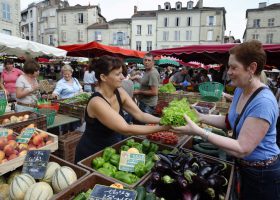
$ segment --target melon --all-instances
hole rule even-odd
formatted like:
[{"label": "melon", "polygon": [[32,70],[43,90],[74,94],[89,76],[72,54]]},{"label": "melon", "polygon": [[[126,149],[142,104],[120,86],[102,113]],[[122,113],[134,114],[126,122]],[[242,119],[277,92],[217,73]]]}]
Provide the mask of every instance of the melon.
[{"label": "melon", "polygon": [[54,162],[49,162],[47,166],[46,172],[44,176],[41,180],[41,181],[45,182],[50,183],[52,182],[52,178],[55,172],[55,171],[61,167],[58,163]]},{"label": "melon", "polygon": [[17,176],[16,175],[12,182],[10,186],[10,196],[12,200],[23,200],[26,192],[30,186],[36,183],[33,177],[28,174],[21,174]]},{"label": "melon", "polygon": [[0,198],[1,200],[4,199],[2,200],[9,199],[9,185],[7,184],[0,184]]},{"label": "melon", "polygon": [[73,169],[67,166],[62,166],[62,167],[56,170],[52,178],[52,186],[55,192],[56,193],[57,193],[61,191],[73,183],[77,180],[77,176]]},{"label": "melon", "polygon": [[19,170],[15,170],[17,171],[13,171],[9,176],[7,180],[7,183],[10,184],[11,184],[14,178],[15,176],[16,178],[16,176],[21,174],[21,171]]},{"label": "melon", "polygon": [[51,187],[48,183],[43,182],[40,182],[33,184],[26,192],[24,199],[25,200],[36,200],[34,199],[43,200],[50,200],[53,195],[53,191]]}]

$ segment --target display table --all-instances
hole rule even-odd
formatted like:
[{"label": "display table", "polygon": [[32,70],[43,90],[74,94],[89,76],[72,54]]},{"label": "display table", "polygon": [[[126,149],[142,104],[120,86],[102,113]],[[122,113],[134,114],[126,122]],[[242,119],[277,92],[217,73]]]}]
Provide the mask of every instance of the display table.
[{"label": "display table", "polygon": [[61,114],[57,114],[55,117],[54,123],[46,128],[48,129],[55,128],[55,127],[59,127],[59,126],[71,123],[80,121],[80,119],[73,117]]}]

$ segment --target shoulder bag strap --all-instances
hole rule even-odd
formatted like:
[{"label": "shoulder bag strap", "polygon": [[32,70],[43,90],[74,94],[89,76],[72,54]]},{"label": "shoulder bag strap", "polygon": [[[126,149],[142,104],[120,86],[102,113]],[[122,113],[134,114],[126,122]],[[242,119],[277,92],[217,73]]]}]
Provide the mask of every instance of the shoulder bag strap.
[{"label": "shoulder bag strap", "polygon": [[236,120],[235,121],[233,131],[233,136],[231,136],[235,139],[237,139],[237,137],[236,128],[242,116],[246,109],[249,104],[261,90],[265,89],[267,87],[261,87],[257,89],[250,97],[243,108],[241,112],[238,116]]}]

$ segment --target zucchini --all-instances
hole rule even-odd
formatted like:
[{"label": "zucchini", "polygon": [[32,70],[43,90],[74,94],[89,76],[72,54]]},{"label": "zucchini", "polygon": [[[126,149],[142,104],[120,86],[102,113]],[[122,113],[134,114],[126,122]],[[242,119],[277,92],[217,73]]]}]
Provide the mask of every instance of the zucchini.
[{"label": "zucchini", "polygon": [[144,187],[142,186],[138,186],[134,189],[137,191],[137,196],[136,200],[145,200],[146,196],[146,191]]},{"label": "zucchini", "polygon": [[84,192],[83,192],[79,194],[77,194],[79,195],[75,197],[74,200],[86,200],[87,199]]},{"label": "zucchini", "polygon": [[199,146],[199,144],[195,144],[197,145],[193,145],[193,149],[201,153],[208,154],[206,155],[217,156],[215,157],[219,156],[219,151],[217,150],[213,150],[205,149]]},{"label": "zucchini", "polygon": [[193,144],[197,144],[205,141],[199,136],[194,136],[193,139]]},{"label": "zucchini", "polygon": [[210,143],[206,142],[201,142],[203,143],[199,143],[199,146],[205,149],[210,150],[218,150],[218,147]]},{"label": "zucchini", "polygon": [[156,200],[156,195],[153,193],[147,193],[146,196],[145,200]]},{"label": "zucchini", "polygon": [[211,132],[222,136],[227,136],[227,135],[223,130],[215,128],[212,128]]}]

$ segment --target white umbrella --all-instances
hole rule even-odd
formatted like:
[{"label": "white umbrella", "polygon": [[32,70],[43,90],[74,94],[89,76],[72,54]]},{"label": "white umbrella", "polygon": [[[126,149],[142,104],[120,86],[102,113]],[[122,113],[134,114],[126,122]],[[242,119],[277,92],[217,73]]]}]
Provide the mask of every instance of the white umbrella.
[{"label": "white umbrella", "polygon": [[35,42],[8,35],[1,33],[0,34],[0,53],[5,53],[10,55],[14,55],[19,57],[23,56],[23,57],[27,56],[32,57],[37,57],[45,55],[52,56],[61,57],[65,57],[67,52],[67,51],[53,47]]}]

